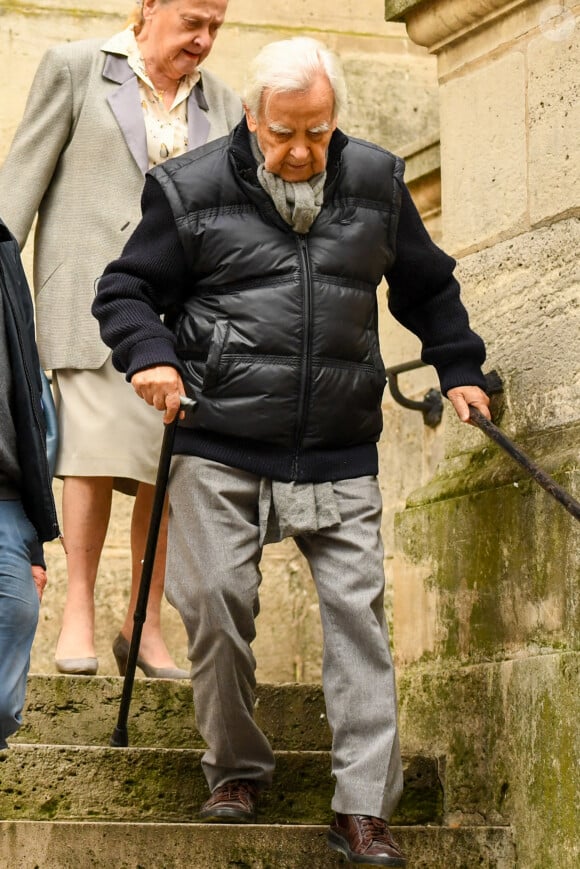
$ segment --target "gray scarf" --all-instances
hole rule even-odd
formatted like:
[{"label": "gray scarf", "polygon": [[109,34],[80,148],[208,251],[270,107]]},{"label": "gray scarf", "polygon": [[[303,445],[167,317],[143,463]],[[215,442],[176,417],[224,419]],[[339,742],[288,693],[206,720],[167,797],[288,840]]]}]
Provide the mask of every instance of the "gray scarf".
[{"label": "gray scarf", "polygon": [[327,529],[341,524],[341,517],[336,496],[332,482],[314,483],[281,482],[262,477],[259,489],[259,541],[261,546],[269,543],[278,542],[287,537],[294,537]]},{"label": "gray scarf", "polygon": [[[259,505],[260,545],[279,541],[286,537],[321,530],[340,524],[341,518],[332,483],[308,484],[284,483],[263,478],[260,483]],[[265,169],[264,158],[255,135],[251,133],[250,139],[253,156],[258,164],[257,175],[262,188],[268,193],[281,217],[298,233],[306,234],[321,210],[326,172],[321,173],[304,182],[288,182]]]},{"label": "gray scarf", "polygon": [[250,142],[253,155],[258,164],[257,175],[260,184],[272,199],[279,214],[297,233],[304,234],[308,232],[319,213],[322,206],[326,171],[322,172],[303,182],[289,182],[265,169],[264,157],[258,144],[256,135],[250,132]]}]

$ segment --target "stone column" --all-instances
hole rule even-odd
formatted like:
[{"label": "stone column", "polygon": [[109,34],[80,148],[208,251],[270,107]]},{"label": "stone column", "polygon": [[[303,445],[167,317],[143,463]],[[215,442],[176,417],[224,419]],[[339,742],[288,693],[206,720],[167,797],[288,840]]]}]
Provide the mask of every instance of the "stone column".
[{"label": "stone column", "polygon": [[[400,665],[401,716],[404,746],[431,750],[446,756],[446,818],[451,823],[511,823],[515,831],[519,867],[577,866],[580,859],[580,690],[580,525],[482,433],[448,420],[444,460],[430,483],[412,494],[398,519],[394,614],[396,654]],[[499,371],[505,387],[501,428],[578,499],[580,495],[580,274],[578,269],[580,194],[580,4],[539,0],[425,0],[421,2],[386,2],[387,20],[405,20],[410,38],[437,55],[441,127],[442,247],[458,258],[458,273],[473,326],[486,339],[489,368]]]}]

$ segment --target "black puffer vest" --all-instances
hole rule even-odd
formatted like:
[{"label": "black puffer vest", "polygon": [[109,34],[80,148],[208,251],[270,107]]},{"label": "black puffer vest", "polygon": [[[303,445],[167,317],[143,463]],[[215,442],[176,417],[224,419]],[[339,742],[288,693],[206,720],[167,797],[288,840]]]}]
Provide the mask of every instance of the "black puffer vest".
[{"label": "black puffer vest", "polygon": [[[177,336],[177,352],[184,365],[187,392],[200,403],[193,422],[198,437],[221,442],[226,449],[271,455],[275,478],[297,480],[353,476],[347,462],[350,451],[375,451],[382,426],[381,400],[385,384],[385,372],[378,345],[376,287],[393,262],[404,162],[381,148],[335,133],[330,144],[323,208],[308,234],[296,234],[278,215],[271,199],[258,184],[244,121],[230,136],[153,170],[170,203],[191,273],[191,295],[184,309],[166,320]],[[228,458],[229,463],[244,467],[244,460]],[[329,461],[336,470],[320,472]]]}]

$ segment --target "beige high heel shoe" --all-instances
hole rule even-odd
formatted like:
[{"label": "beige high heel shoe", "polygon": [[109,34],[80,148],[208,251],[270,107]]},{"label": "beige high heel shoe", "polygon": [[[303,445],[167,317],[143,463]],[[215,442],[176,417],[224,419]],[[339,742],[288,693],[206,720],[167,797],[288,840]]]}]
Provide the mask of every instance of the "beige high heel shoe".
[{"label": "beige high heel shoe", "polygon": [[[149,664],[138,654],[136,663],[146,677],[164,679],[190,679],[190,674],[187,670],[175,667],[159,668],[153,666]],[[122,634],[118,634],[113,643],[112,649],[121,676],[125,676],[129,654],[130,644]]]},{"label": "beige high heel shoe", "polygon": [[55,665],[59,673],[70,675],[80,675],[93,676],[97,674],[98,668],[98,659],[95,657],[86,657],[84,658],[65,658],[61,659],[55,658]]}]

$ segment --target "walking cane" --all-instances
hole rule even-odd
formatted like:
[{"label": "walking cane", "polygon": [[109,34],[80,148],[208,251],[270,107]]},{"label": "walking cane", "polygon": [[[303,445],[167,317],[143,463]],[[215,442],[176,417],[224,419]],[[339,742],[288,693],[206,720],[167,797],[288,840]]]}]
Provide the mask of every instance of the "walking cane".
[{"label": "walking cane", "polygon": [[[173,421],[165,426],[161,449],[150,521],[137,600],[134,613],[134,623],[123,685],[123,689],[117,723],[110,741],[111,747],[128,747],[127,723],[135,675],[137,661],[143,625],[146,619],[146,612],[165,497],[176,430],[179,417],[179,411]],[[195,409],[198,404],[192,399],[182,396],[180,400],[181,407]]]},{"label": "walking cane", "polygon": [[[580,521],[580,503],[575,499],[533,461],[493,423],[486,418],[477,408],[469,406],[470,421],[494,441],[525,469],[528,474],[554,498],[559,501],[574,518]],[[399,374],[424,367],[426,363],[421,360],[415,360],[385,369],[392,398],[404,407],[415,410],[422,410],[425,424],[435,428],[441,421],[443,406],[440,393],[432,389],[425,395],[423,401],[414,401],[403,395],[399,389],[397,378]],[[491,397],[503,393],[503,382],[497,371],[493,370],[485,375],[485,391]]]},{"label": "walking cane", "polygon": [[522,466],[531,477],[551,495],[562,504],[569,513],[576,519],[580,521],[580,503],[576,500],[543,470],[534,462],[493,423],[488,420],[477,408],[470,406],[470,420],[501,447],[517,462]]}]

